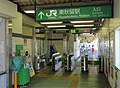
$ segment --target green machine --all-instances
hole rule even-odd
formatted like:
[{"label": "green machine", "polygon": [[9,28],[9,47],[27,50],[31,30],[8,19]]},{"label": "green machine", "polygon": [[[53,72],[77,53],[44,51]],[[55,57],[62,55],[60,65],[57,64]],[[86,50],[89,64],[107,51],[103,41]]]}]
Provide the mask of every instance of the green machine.
[{"label": "green machine", "polygon": [[12,65],[13,63],[12,68],[13,72],[16,72],[17,74],[17,81],[18,83],[16,84],[20,85],[24,85],[28,83],[29,81],[30,83],[30,77],[29,68],[25,68],[21,57],[16,56],[12,58]]},{"label": "green machine", "polygon": [[22,66],[20,70],[17,75],[18,75],[17,78],[18,78],[17,83],[18,81],[18,85],[24,85],[30,82],[30,77],[29,68],[24,68],[24,66]]},{"label": "green machine", "polygon": [[[17,84],[20,85],[24,85],[30,82],[30,77],[29,66],[25,66],[25,64],[26,64],[24,60],[26,59],[22,56],[19,56],[19,54],[17,55],[12,58],[12,68],[13,72],[16,72],[17,74]],[[22,49],[19,51],[20,52]],[[18,46],[17,45],[17,47],[18,47]],[[19,45],[19,47],[20,47],[20,46]]]}]

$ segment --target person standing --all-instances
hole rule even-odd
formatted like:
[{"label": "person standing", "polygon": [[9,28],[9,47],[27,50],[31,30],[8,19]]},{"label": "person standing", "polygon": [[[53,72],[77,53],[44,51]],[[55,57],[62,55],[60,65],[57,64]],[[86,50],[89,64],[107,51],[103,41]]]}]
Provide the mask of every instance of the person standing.
[{"label": "person standing", "polygon": [[92,53],[94,53],[95,52],[94,47],[94,45],[92,45]]}]

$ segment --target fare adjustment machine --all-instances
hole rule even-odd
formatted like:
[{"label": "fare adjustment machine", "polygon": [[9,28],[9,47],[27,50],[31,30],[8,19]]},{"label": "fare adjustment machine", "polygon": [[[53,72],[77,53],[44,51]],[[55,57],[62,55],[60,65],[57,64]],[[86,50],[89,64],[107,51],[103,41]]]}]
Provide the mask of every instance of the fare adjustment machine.
[{"label": "fare adjustment machine", "polygon": [[88,55],[84,55],[86,56],[82,56],[81,61],[81,72],[88,72]]}]

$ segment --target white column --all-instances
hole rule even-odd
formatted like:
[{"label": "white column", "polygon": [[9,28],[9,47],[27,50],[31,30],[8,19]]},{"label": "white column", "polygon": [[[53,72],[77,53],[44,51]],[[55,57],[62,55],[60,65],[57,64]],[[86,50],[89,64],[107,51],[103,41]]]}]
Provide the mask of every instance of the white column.
[{"label": "white column", "polygon": [[9,44],[8,41],[9,43],[8,38],[8,29],[7,31],[8,27],[7,29],[7,23],[8,23],[6,19],[2,18],[0,18],[0,73],[6,73],[1,75],[0,76],[0,84],[1,86],[0,87],[3,88],[8,88],[9,84]]}]

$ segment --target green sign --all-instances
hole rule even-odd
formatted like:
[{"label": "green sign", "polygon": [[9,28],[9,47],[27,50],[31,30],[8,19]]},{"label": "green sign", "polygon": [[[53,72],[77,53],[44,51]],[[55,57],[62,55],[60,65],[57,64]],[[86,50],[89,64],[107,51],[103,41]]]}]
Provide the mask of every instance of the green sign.
[{"label": "green sign", "polygon": [[58,34],[56,33],[61,34],[69,33],[69,30],[52,30],[54,31],[52,32]]},{"label": "green sign", "polygon": [[84,33],[84,30],[76,30],[76,33]]},{"label": "green sign", "polygon": [[112,10],[112,6],[110,5],[108,6],[92,6],[86,7],[72,8],[68,8],[50,9],[49,10],[47,9],[40,10],[36,9],[36,21],[43,21],[58,20],[67,20],[71,19],[72,21],[72,19],[87,18],[111,18],[113,13]]},{"label": "green sign", "polygon": [[21,52],[19,51],[23,50],[23,45],[16,45],[16,56],[21,56]]},{"label": "green sign", "polygon": [[69,32],[73,34],[86,33],[93,33],[95,31],[91,30],[77,30],[73,29]]},{"label": "green sign", "polygon": [[71,33],[76,33],[76,30],[75,29],[71,29],[70,32]]}]

